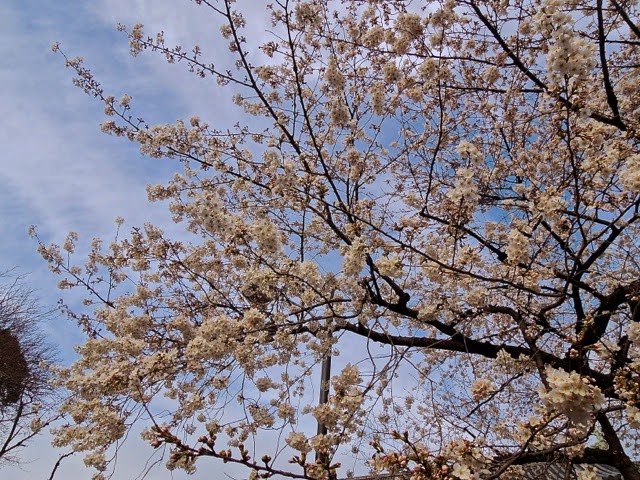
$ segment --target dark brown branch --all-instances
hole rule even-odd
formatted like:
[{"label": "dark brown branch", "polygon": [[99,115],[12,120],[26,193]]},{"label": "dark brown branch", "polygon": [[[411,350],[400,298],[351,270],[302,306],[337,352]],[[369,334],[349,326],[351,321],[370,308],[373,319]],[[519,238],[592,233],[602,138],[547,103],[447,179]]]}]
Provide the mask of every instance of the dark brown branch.
[{"label": "dark brown branch", "polygon": [[[510,460],[510,465],[524,465],[534,463],[552,463],[558,461],[558,457],[557,448],[553,448],[548,450],[538,451],[527,451]],[[572,464],[602,464],[616,466],[615,461],[612,455],[609,451],[596,448],[586,447],[583,453],[572,458]]]},{"label": "dark brown branch", "polygon": [[[476,3],[472,1],[468,3],[477,16],[490,32],[503,50],[523,74],[533,82],[537,86],[547,92],[548,88],[529,68],[525,66],[521,59],[517,56],[502,37],[496,28],[482,12]],[[594,112],[589,117],[602,123],[614,126],[623,131],[626,131],[626,126],[621,122],[620,118],[613,118]],[[575,111],[581,110],[578,106],[574,105],[570,100],[560,95],[555,95],[555,98],[570,110]]]},{"label": "dark brown branch", "polygon": [[617,0],[611,0],[612,5],[614,6],[617,12],[618,12],[634,34],[640,39],[640,29],[631,19],[628,14],[621,6]]},{"label": "dark brown branch", "polygon": [[614,460],[614,464],[622,473],[625,480],[640,480],[640,472],[638,468],[626,453],[618,434],[610,422],[605,413],[600,412],[596,418],[601,427],[604,438],[609,447],[608,451]]},{"label": "dark brown branch", "polygon": [[597,0],[597,11],[598,27],[599,53],[606,95],[608,104],[611,109],[614,119],[617,119],[622,124],[618,105],[618,101],[611,82],[606,54],[606,47],[605,43],[606,39],[606,34],[604,29],[603,6],[603,0]]},{"label": "dark brown branch", "polygon": [[[572,371],[577,367],[568,359],[563,359],[542,350],[535,352],[528,347],[506,344],[496,344],[474,340],[457,333],[448,339],[442,339],[431,337],[393,335],[376,331],[361,324],[356,325],[348,323],[339,328],[365,337],[380,344],[438,350],[453,352],[475,354],[487,358],[496,358],[502,350],[515,359],[522,357],[533,359],[537,355],[547,365],[567,371]],[[594,379],[595,383],[611,398],[618,398],[612,390],[613,380],[611,376],[586,367],[581,367],[581,373]]]},{"label": "dark brown branch", "polygon": [[635,282],[628,285],[620,285],[614,289],[612,293],[603,298],[594,315],[591,323],[585,325],[583,330],[577,332],[579,335],[578,341],[573,347],[578,349],[594,344],[599,341],[602,336],[605,332],[612,314],[616,312],[622,304],[628,301],[630,293],[637,290],[639,282]]},{"label": "dark brown branch", "polygon": [[75,453],[74,451],[70,451],[60,456],[56,462],[54,466],[48,479],[49,480],[53,480],[56,473],[56,472],[64,459],[68,457],[73,455]]}]

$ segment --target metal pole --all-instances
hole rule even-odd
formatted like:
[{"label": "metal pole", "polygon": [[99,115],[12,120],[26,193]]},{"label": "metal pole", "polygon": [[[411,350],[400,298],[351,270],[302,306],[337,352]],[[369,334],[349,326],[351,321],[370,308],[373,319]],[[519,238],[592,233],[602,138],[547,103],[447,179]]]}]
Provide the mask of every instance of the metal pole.
[{"label": "metal pole", "polygon": [[[325,355],[322,361],[321,368],[321,377],[320,390],[319,405],[327,403],[330,389],[331,356],[331,352],[329,350]],[[325,425],[318,421],[317,432],[318,435],[324,435],[327,433],[327,429]]]},{"label": "metal pole", "polygon": [[[319,405],[327,404],[328,400],[330,388],[331,358],[332,348],[331,345],[323,357],[321,365],[321,381],[320,388]],[[316,462],[322,462],[323,464],[328,462],[328,457],[326,452],[323,453],[316,451]],[[325,425],[318,421],[317,430],[317,435],[327,435],[327,430],[326,425]],[[330,331],[328,335],[332,335]]]}]

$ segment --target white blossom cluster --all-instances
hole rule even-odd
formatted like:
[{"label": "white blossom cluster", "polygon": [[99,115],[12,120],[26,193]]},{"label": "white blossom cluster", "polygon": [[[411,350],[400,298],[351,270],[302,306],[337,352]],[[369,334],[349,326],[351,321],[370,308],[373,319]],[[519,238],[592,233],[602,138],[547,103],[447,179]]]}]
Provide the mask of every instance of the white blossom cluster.
[{"label": "white blossom cluster", "polygon": [[546,378],[549,385],[549,391],[541,390],[539,394],[541,399],[548,408],[563,413],[578,425],[586,426],[594,419],[592,415],[601,409],[605,403],[605,399],[600,389],[590,384],[589,380],[574,372],[570,373],[547,366],[546,373]]},{"label": "white blossom cluster", "polygon": [[471,393],[475,401],[480,400],[486,398],[494,389],[495,391],[495,386],[491,380],[485,378],[483,379],[479,379],[474,382],[472,386]]},{"label": "white blossom cluster", "polygon": [[384,81],[388,84],[394,84],[398,82],[401,78],[401,73],[397,66],[394,62],[389,62],[384,65],[383,70],[383,77]]},{"label": "white blossom cluster", "polygon": [[[338,431],[343,435],[347,435],[354,431],[359,422],[354,416],[359,412],[364,400],[362,393],[358,385],[362,381],[358,367],[355,365],[347,364],[338,376],[332,377],[331,382],[333,393],[327,403],[319,405],[311,409],[313,415],[319,423],[328,428],[329,432]],[[316,438],[315,441],[324,441]]]},{"label": "white blossom cluster", "polygon": [[640,193],[640,155],[636,154],[633,154],[626,158],[624,163],[625,167],[620,173],[620,177],[622,185],[634,194]]},{"label": "white blossom cluster", "polygon": [[298,2],[295,7],[295,17],[297,22],[301,25],[318,25],[321,21],[320,8],[312,2]]},{"label": "white blossom cluster", "polygon": [[342,272],[346,277],[359,276],[365,265],[366,256],[367,251],[366,244],[359,240],[356,240],[349,246],[344,247],[343,255]]},{"label": "white blossom cluster", "polygon": [[304,433],[298,432],[291,432],[288,436],[286,440],[287,444],[292,448],[297,451],[303,452],[307,452],[311,449],[307,438]]},{"label": "white blossom cluster", "polygon": [[330,115],[331,123],[337,126],[342,127],[346,126],[351,118],[351,114],[349,110],[348,106],[341,98],[336,98],[333,102],[330,111]]},{"label": "white blossom cluster", "polygon": [[343,91],[346,85],[346,81],[342,73],[340,72],[335,56],[330,56],[325,73],[325,78],[329,86],[337,93],[339,93]]},{"label": "white blossom cluster", "polygon": [[369,29],[363,37],[362,40],[364,45],[369,48],[375,48],[385,41],[385,30],[381,26],[377,25]]},{"label": "white blossom cluster", "polygon": [[233,218],[226,212],[222,202],[214,196],[210,196],[200,204],[198,214],[201,224],[206,231],[214,235],[219,235],[224,238],[229,236],[233,223]]},{"label": "white blossom cluster", "polygon": [[505,252],[510,263],[514,264],[518,264],[525,261],[529,258],[529,246],[530,242],[526,235],[521,232],[518,228],[513,228],[509,233]]},{"label": "white blossom cluster", "polygon": [[281,247],[281,242],[280,235],[276,226],[268,217],[266,217],[256,221],[252,224],[251,231],[253,237],[262,251],[268,253],[277,253]]},{"label": "white blossom cluster", "polygon": [[371,93],[371,105],[372,109],[375,114],[380,116],[384,114],[385,105],[386,99],[386,87],[384,83],[376,83],[373,87]]},{"label": "white blossom cluster", "polygon": [[463,204],[465,208],[470,210],[475,207],[479,199],[479,197],[476,184],[474,180],[474,170],[470,168],[461,168],[456,171],[456,182],[454,188],[448,191],[447,195],[456,205]]},{"label": "white blossom cluster", "polygon": [[551,80],[557,83],[562,81],[565,77],[571,77],[577,80],[587,79],[590,72],[595,66],[595,51],[592,44],[581,38],[573,28],[574,19],[567,11],[563,1],[559,0],[546,0],[533,20],[533,24],[538,31],[545,35],[550,35],[549,48],[547,54],[547,66]]},{"label": "white blossom cluster", "polygon": [[483,156],[479,149],[477,148],[475,144],[465,140],[462,140],[456,148],[457,153],[464,158],[468,158],[473,165],[477,165],[483,160]]}]

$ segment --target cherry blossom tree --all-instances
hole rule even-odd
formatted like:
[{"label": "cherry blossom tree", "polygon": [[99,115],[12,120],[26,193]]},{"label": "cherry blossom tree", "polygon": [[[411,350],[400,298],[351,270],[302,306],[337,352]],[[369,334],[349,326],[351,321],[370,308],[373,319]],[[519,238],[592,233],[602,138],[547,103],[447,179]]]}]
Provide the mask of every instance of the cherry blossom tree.
[{"label": "cherry blossom tree", "polygon": [[0,278],[3,282],[0,286],[0,467],[21,462],[22,452],[31,440],[49,426],[58,416],[54,408],[51,364],[54,359],[54,353],[38,324],[45,314],[34,298],[34,293],[24,285],[24,278],[12,276],[12,271],[0,272]]},{"label": "cherry blossom tree", "polygon": [[[71,394],[61,409],[73,420],[57,430],[56,444],[87,452],[86,462],[107,476],[111,450],[137,421],[147,425],[142,437],[154,447],[170,448],[168,467],[192,471],[210,458],[246,466],[249,478],[337,478],[345,473],[338,463],[351,454],[375,471],[409,472],[414,480],[488,478],[519,476],[527,463],[614,464],[627,479],[637,479],[640,414],[640,251],[638,226],[640,201],[640,27],[635,0],[277,1],[264,7],[272,22],[258,43],[246,9],[257,8],[253,2],[195,0],[219,29],[231,56],[212,57],[198,46],[170,46],[162,34],[123,26],[133,56],[153,51],[228,90],[247,122],[216,129],[203,119],[210,111],[173,124],[155,125],[143,119],[129,94],[119,100],[105,92],[80,58],[65,57],[78,86],[101,101],[109,118],[101,129],[139,144],[143,155],[179,160],[182,169],[168,184],[148,186],[150,201],[168,201],[174,220],[186,228],[185,238],[170,239],[159,226],[146,224],[108,246],[95,239],[85,265],[70,262],[78,236],[73,232],[62,246],[40,244],[40,252],[62,278],[61,288],[86,288],[92,311],[75,314],[88,337],[77,362],[60,374]],[[334,370],[327,404],[315,404],[320,361],[331,354]],[[315,435],[315,420],[327,431]]]}]

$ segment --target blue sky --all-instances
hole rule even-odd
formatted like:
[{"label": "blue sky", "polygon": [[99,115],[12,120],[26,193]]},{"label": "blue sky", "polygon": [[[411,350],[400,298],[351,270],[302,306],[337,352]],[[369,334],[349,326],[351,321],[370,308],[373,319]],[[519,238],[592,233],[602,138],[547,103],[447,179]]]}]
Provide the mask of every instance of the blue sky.
[{"label": "blue sky", "polygon": [[[222,92],[211,79],[202,82],[179,67],[170,67],[158,56],[148,54],[133,60],[128,54],[127,39],[114,28],[118,22],[130,25],[139,20],[153,30],[165,29],[168,41],[189,44],[211,40],[218,29],[192,2],[169,0],[9,0],[0,3],[0,48],[3,67],[0,71],[1,146],[0,203],[2,246],[0,250],[0,269],[16,267],[19,273],[29,273],[28,281],[44,307],[53,307],[63,295],[56,287],[57,280],[37,253],[35,243],[26,235],[29,225],[36,224],[42,240],[61,243],[69,230],[78,231],[86,241],[97,235],[109,240],[115,233],[114,218],[120,215],[126,219],[125,228],[149,221],[170,229],[174,228],[164,207],[146,203],[145,185],[167,179],[178,167],[174,162],[142,158],[133,144],[101,134],[99,124],[105,119],[100,105],[71,84],[72,72],[65,68],[62,57],[51,52],[51,45],[58,41],[69,56],[81,55],[108,92],[118,97],[127,91],[152,123],[161,123],[196,114],[211,121],[211,111],[228,121],[233,116],[229,109],[228,92]],[[16,480],[46,479],[60,453],[48,445],[50,438],[43,435],[21,454],[26,463],[18,467],[3,466],[0,476]],[[116,479],[134,479],[138,475],[152,450],[132,434],[127,447],[121,451]],[[70,321],[58,315],[44,326],[49,338],[58,348],[64,361],[70,361],[73,344],[82,339]],[[83,468],[81,455],[65,460],[55,477],[62,479],[89,479],[92,472]],[[185,478],[181,473],[172,474],[160,466],[147,479]],[[191,478],[211,478],[222,466],[216,463],[203,466],[202,473]],[[79,297],[65,295],[65,299],[73,305]]]}]

